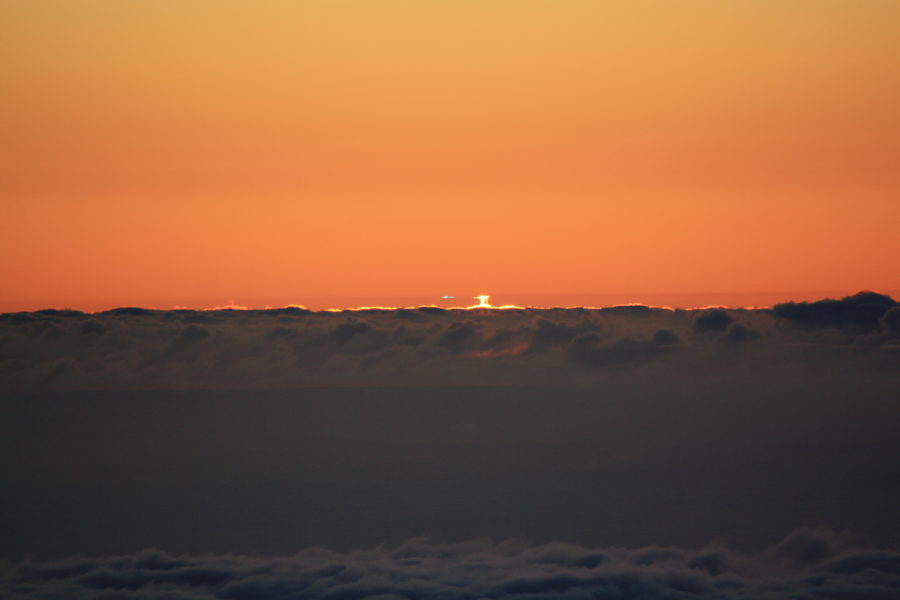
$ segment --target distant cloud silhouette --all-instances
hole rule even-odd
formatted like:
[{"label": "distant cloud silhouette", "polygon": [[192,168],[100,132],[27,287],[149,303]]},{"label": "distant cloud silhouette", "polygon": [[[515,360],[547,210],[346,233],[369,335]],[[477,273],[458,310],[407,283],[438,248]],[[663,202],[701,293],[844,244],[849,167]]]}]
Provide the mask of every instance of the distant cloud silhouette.
[{"label": "distant cloud silhouette", "polygon": [[207,339],[209,336],[208,330],[203,327],[193,324],[191,324],[182,329],[178,336],[179,344],[188,345]]},{"label": "distant cloud silhouette", "polygon": [[880,320],[888,310],[897,306],[897,302],[888,296],[873,292],[865,291],[839,300],[827,299],[814,302],[784,303],[775,305],[772,312],[777,318],[786,320],[795,324],[808,327],[823,326],[838,327],[851,326],[866,330],[877,329]]},{"label": "distant cloud silhouette", "polygon": [[537,330],[533,333],[529,347],[529,351],[534,352],[543,352],[551,348],[563,346],[567,344],[581,332],[591,329],[591,326],[587,326],[583,324],[579,326],[572,326],[565,324],[554,322],[544,318],[540,318],[537,323]]},{"label": "distant cloud silhouette", "polygon": [[746,327],[736,323],[732,323],[727,332],[721,339],[725,342],[734,343],[741,343],[746,342],[756,337],[756,333],[750,330]]},{"label": "distant cloud silhouette", "polygon": [[338,325],[334,330],[334,336],[338,343],[342,344],[346,343],[355,336],[360,335],[364,335],[370,331],[371,327],[367,324],[363,322],[349,322]]},{"label": "distant cloud silhouette", "polygon": [[900,338],[900,307],[895,306],[884,313],[880,321],[880,324],[886,335],[891,338]]},{"label": "distant cloud silhouette", "polygon": [[81,333],[88,334],[101,334],[105,333],[106,329],[102,324],[95,320],[87,320],[82,323],[80,327]]},{"label": "distant cloud silhouette", "polygon": [[680,341],[677,335],[669,329],[660,329],[655,332],[653,338],[653,342],[658,345],[666,345],[675,344]]},{"label": "distant cloud silhouette", "polygon": [[715,309],[697,316],[694,323],[694,332],[703,333],[711,331],[724,331],[733,320],[731,316],[723,310]]},{"label": "distant cloud silhouette", "polygon": [[473,348],[477,345],[479,337],[475,326],[470,322],[456,322],[450,324],[444,332],[438,337],[437,344],[457,354]]},{"label": "distant cloud silhouette", "polygon": [[575,338],[569,348],[570,355],[577,363],[594,367],[640,363],[648,361],[664,353],[666,344],[661,344],[651,341],[628,338],[617,340],[609,344],[603,344],[603,338],[595,333],[586,333]]},{"label": "distant cloud silhouette", "polygon": [[160,312],[158,311],[136,307],[123,307],[109,310],[102,314],[130,316],[151,316]]}]

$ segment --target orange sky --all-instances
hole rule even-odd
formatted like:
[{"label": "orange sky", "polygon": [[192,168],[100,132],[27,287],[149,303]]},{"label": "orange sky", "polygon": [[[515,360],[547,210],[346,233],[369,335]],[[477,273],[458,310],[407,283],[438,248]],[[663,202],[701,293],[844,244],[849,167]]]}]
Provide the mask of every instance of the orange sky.
[{"label": "orange sky", "polygon": [[401,0],[1,0],[0,22],[0,311],[65,306],[93,310],[121,305],[324,304],[487,293],[515,304],[527,296],[565,305],[572,295],[642,295],[656,299],[737,295],[900,290],[900,2],[871,0]]}]

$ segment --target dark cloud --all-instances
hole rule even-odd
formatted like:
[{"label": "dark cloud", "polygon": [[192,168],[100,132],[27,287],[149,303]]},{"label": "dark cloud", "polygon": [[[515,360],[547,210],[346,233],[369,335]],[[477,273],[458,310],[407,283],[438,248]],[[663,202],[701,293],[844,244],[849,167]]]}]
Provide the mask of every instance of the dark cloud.
[{"label": "dark cloud", "polygon": [[885,312],[880,321],[882,329],[889,338],[900,338],[900,307],[893,307]]},{"label": "dark cloud", "polygon": [[209,334],[208,330],[198,325],[193,324],[187,326],[181,330],[176,341],[177,345],[181,347],[186,347],[209,338]]},{"label": "dark cloud", "polygon": [[295,306],[272,309],[266,309],[265,313],[275,316],[303,316],[313,314],[313,311],[308,309]]},{"label": "dark cloud", "polygon": [[269,337],[275,339],[280,339],[291,338],[297,335],[296,330],[286,327],[276,327],[270,332]]},{"label": "dark cloud", "polygon": [[651,314],[652,310],[650,307],[643,305],[635,305],[623,305],[604,308],[600,309],[599,313],[612,314],[623,314],[631,316],[638,315],[647,315]]},{"label": "dark cloud", "polygon": [[826,559],[834,556],[847,546],[849,541],[846,535],[842,536],[828,530],[821,530],[802,528],[791,533],[768,551],[766,555],[769,559],[779,564],[791,567],[806,567],[820,563]]},{"label": "dark cloud", "polygon": [[105,314],[123,316],[151,316],[158,313],[158,311],[136,307],[122,307],[113,309],[100,314]]},{"label": "dark cloud", "polygon": [[713,331],[724,331],[733,320],[731,316],[723,310],[715,309],[697,316],[694,323],[694,331],[698,333],[703,333]]},{"label": "dark cloud", "polygon": [[106,332],[106,327],[102,325],[102,324],[95,320],[91,319],[83,322],[80,327],[81,333],[86,334],[102,334]]},{"label": "dark cloud", "polygon": [[892,308],[898,304],[888,296],[869,291],[865,291],[839,300],[827,299],[814,302],[790,303],[776,304],[772,311],[776,317],[801,326],[812,327],[819,326],[842,327],[853,327],[865,330],[872,330],[878,327],[880,319]]},{"label": "dark cloud", "polygon": [[629,338],[620,339],[605,345],[602,336],[596,333],[587,333],[580,335],[574,339],[569,347],[569,354],[574,361],[580,364],[592,367],[598,367],[640,363],[654,359],[665,351],[665,345],[652,341]]},{"label": "dark cloud", "polygon": [[[900,337],[900,309],[889,297],[862,292],[845,300],[779,305],[773,310],[670,310],[633,306],[604,309],[546,309],[473,311],[432,308],[331,312],[312,312],[299,308],[265,310],[163,311],[129,307],[93,314],[50,310],[0,315],[0,390],[118,388],[122,389],[301,386],[423,383],[442,384],[450,382],[470,384],[565,382],[568,377],[585,377],[584,366],[590,366],[599,378],[616,366],[669,366],[679,369],[718,369],[734,361],[744,361],[744,369],[755,369],[764,364],[824,369],[830,364],[884,370],[896,368],[898,359],[895,341]],[[709,357],[723,349],[725,343],[743,348],[712,364]]]},{"label": "dark cloud", "polygon": [[501,329],[488,339],[482,344],[482,349],[486,350],[501,349],[508,348],[514,344],[517,336],[513,331],[506,329]]},{"label": "dark cloud", "polygon": [[81,317],[86,313],[79,311],[68,309],[43,309],[34,312],[40,315],[46,315],[64,317]]},{"label": "dark cloud", "polygon": [[344,344],[350,341],[355,336],[359,336],[367,334],[372,329],[367,323],[361,322],[348,322],[338,325],[334,330],[333,335],[339,344]]},{"label": "dark cloud", "polygon": [[655,332],[653,338],[653,342],[658,345],[666,345],[675,344],[680,341],[677,335],[669,329],[660,329]]},{"label": "dark cloud", "polygon": [[[658,600],[685,600],[693,598],[780,600],[786,598],[828,598],[834,600],[895,599],[900,588],[900,554],[870,549],[835,549],[830,531],[798,531],[773,549],[759,554],[740,554],[718,546],[692,550],[676,548],[592,548],[560,543],[532,545],[511,541],[496,544],[483,540],[440,545],[413,538],[398,547],[341,553],[319,548],[309,548],[291,556],[257,557],[234,555],[173,556],[158,550],[101,558],[81,558],[49,562],[29,562],[16,565],[0,587],[5,597],[70,599],[101,597],[130,599],[171,598],[255,600],[320,599],[392,599],[445,600],[491,598],[498,600],[577,599],[588,598]],[[779,562],[785,550],[792,560]]]},{"label": "dark cloud", "polygon": [[[866,296],[885,310],[840,308],[865,318],[800,322],[768,310],[670,310],[641,307],[605,309],[303,311],[279,310],[40,312],[0,315],[0,531],[0,558],[20,562],[1,564],[0,597],[23,598],[481,598],[804,599],[895,598],[898,585],[898,391],[900,384],[900,307]],[[444,545],[406,537],[423,534],[439,540],[521,537],[543,543],[473,541]],[[61,557],[77,552],[116,557],[21,562],[21,556]],[[814,526],[839,527],[882,548],[852,546],[849,538]],[[801,525],[796,531],[766,549],[766,544]],[[159,546],[177,554],[138,549]],[[309,549],[317,543],[341,550]]]},{"label": "dark cloud", "polygon": [[7,313],[0,316],[3,321],[15,325],[21,325],[36,322],[38,319],[30,314],[26,313]]},{"label": "dark cloud", "polygon": [[427,317],[420,311],[413,309],[397,309],[393,314],[395,318],[399,319],[419,322],[426,321]]},{"label": "dark cloud", "polygon": [[217,317],[205,312],[193,311],[186,311],[180,316],[184,321],[189,323],[210,324],[222,323],[223,319]]},{"label": "dark cloud", "polygon": [[722,341],[730,343],[741,343],[749,341],[756,338],[757,334],[744,326],[736,323],[732,323],[727,332],[721,339]]},{"label": "dark cloud", "polygon": [[437,341],[437,344],[457,354],[473,349],[479,344],[479,336],[475,325],[470,322],[456,322],[449,325],[440,335]]},{"label": "dark cloud", "polygon": [[578,334],[594,328],[590,325],[584,323],[574,326],[556,322],[544,318],[540,318],[537,323],[537,328],[534,332],[531,339],[528,350],[531,352],[543,352],[555,347],[561,347],[566,345],[575,338]]}]

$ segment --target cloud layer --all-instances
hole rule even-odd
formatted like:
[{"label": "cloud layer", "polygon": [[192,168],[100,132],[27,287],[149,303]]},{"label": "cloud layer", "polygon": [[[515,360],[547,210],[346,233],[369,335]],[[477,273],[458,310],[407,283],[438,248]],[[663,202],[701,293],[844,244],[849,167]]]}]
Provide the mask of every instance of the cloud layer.
[{"label": "cloud layer", "polygon": [[433,308],[312,313],[298,308],[266,310],[162,311],[126,307],[96,314],[54,310],[0,315],[0,390],[266,388],[347,385],[491,384],[591,381],[615,372],[642,369],[720,368],[737,363],[819,369],[895,369],[900,363],[900,306],[887,296],[866,292],[840,300],[776,305],[772,310],[669,310],[634,305],[601,309],[449,310]]},{"label": "cloud layer", "polygon": [[6,598],[53,598],[61,600],[81,598],[267,600],[442,599],[611,599],[669,600],[697,598],[740,599],[828,598],[834,600],[894,600],[900,587],[900,553],[850,547],[845,538],[826,530],[800,529],[764,552],[747,556],[716,545],[694,550],[669,547],[621,548],[589,548],[563,543],[532,545],[511,541],[496,544],[483,540],[451,544],[433,544],[424,539],[411,539],[397,547],[340,553],[314,547],[290,556],[264,558],[232,555],[174,556],[155,550],[104,558],[76,558],[53,562],[33,562],[16,565],[0,588]]},{"label": "cloud layer", "polygon": [[[897,532],[900,306],[885,295],[863,293],[844,299],[749,309],[666,310],[637,305],[602,309],[444,310],[432,308],[314,313],[303,309],[190,311],[123,308],[96,314],[54,310],[0,315],[0,392],[0,438],[0,557],[19,562],[3,567],[0,596],[16,598],[419,599],[491,598],[636,599],[897,598],[900,578]],[[22,556],[62,557],[81,552],[103,557],[20,562]],[[460,541],[479,537],[529,539],[537,543]],[[765,544],[800,526],[784,540],[763,551]],[[850,534],[869,547],[849,545]],[[695,548],[714,538],[720,545]]]}]

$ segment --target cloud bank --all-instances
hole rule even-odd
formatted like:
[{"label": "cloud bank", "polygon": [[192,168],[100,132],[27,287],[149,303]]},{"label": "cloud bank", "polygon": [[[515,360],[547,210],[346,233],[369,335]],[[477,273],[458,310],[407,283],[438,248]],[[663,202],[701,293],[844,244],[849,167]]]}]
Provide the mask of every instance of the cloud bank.
[{"label": "cloud bank", "polygon": [[[0,557],[19,562],[0,564],[0,596],[15,598],[420,599],[490,598],[495,599],[894,599],[899,588],[897,394],[900,389],[900,306],[885,295],[863,293],[843,299],[777,305],[770,309],[670,310],[640,306],[587,309],[462,310],[417,309],[310,312],[297,307],[260,311],[118,309],[96,314],[54,310],[0,315],[0,507]],[[466,541],[481,536],[529,539],[536,543]],[[792,534],[766,550],[764,545],[792,530]],[[103,558],[67,558],[75,552]]]},{"label": "cloud bank", "polygon": [[828,598],[834,600],[894,600],[900,587],[900,553],[851,547],[845,538],[826,530],[800,529],[758,555],[741,554],[717,545],[691,550],[671,547],[617,548],[590,548],[560,543],[533,545],[512,541],[497,543],[481,540],[452,544],[433,544],[424,539],[411,539],[398,547],[341,553],[314,547],[291,556],[266,558],[230,555],[175,556],[156,550],[103,558],[74,558],[60,561],[22,563],[11,569],[0,589],[10,599],[51,598],[62,600],[79,598],[265,600],[309,599],[348,600],[367,598],[382,600],[529,599],[612,599],[669,600],[697,598],[740,599]]},{"label": "cloud bank", "polygon": [[601,309],[448,310],[434,308],[317,312],[296,308],[265,310],[163,311],[123,307],[94,315],[58,309],[0,315],[0,390],[272,388],[349,385],[412,385],[589,382],[616,372],[696,368],[719,370],[739,363],[762,368],[895,370],[900,364],[900,308],[893,299],[870,291],[839,300],[780,304],[770,309],[669,310],[642,306],[624,306]]}]

